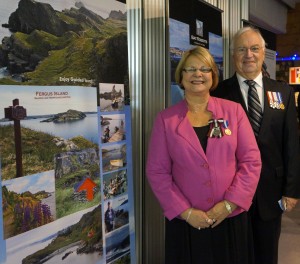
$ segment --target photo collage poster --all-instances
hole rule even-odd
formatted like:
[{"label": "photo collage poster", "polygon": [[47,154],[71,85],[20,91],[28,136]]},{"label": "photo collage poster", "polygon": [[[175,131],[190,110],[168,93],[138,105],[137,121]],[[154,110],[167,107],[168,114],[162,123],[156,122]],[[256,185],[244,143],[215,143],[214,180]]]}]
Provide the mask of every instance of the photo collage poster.
[{"label": "photo collage poster", "polygon": [[132,172],[131,158],[132,154],[131,149],[131,135],[130,108],[125,104],[124,89],[124,84],[108,83],[99,83],[99,129],[101,137],[100,144],[100,157],[102,186],[103,204],[102,208],[104,221],[103,232],[105,238],[106,258],[107,263],[112,263],[123,255],[123,262],[117,263],[130,263],[130,250],[134,248],[133,244],[134,238],[132,237],[134,233],[130,224],[130,216],[133,211],[132,197],[129,195],[133,193],[131,189],[133,185],[131,176]]},{"label": "photo collage poster", "polygon": [[[130,112],[128,92],[127,10],[124,1],[98,0],[85,0],[81,1],[67,0],[13,0],[8,2],[0,0],[1,25],[0,30],[1,41],[0,52],[0,199],[0,263],[134,263],[134,242],[132,186]],[[115,83],[115,94],[107,90],[117,101],[112,102],[110,107],[101,110],[100,103],[101,99],[100,84]],[[113,228],[108,232],[105,222],[105,210],[109,203],[114,212]],[[103,139],[101,116],[113,125],[107,139]],[[111,152],[117,158],[111,159],[107,158]]]},{"label": "photo collage poster", "polygon": [[183,90],[180,87],[175,81],[175,71],[184,51],[185,51],[196,46],[201,46],[207,48],[213,56],[219,71],[219,80],[223,80],[223,50],[222,27],[222,11],[211,5],[202,1],[194,0],[183,1],[169,0],[169,29],[170,51],[171,99],[171,105],[175,104],[184,98]]}]

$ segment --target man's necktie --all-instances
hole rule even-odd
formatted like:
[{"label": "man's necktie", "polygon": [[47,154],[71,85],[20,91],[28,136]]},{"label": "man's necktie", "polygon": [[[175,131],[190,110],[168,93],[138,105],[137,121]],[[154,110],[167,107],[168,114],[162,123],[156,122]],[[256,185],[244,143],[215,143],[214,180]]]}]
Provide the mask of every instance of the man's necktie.
[{"label": "man's necktie", "polygon": [[262,118],[262,111],[260,101],[258,96],[257,91],[255,87],[255,81],[251,80],[245,80],[245,83],[249,86],[248,95],[248,111],[250,122],[251,124],[255,135],[258,136]]}]

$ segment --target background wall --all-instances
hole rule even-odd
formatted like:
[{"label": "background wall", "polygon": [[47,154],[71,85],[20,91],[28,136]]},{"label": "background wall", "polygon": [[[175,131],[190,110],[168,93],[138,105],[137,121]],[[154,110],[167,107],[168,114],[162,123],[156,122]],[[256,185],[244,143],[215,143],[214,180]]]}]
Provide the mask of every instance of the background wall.
[{"label": "background wall", "polygon": [[296,4],[294,9],[289,9],[287,12],[286,30],[285,34],[281,34],[277,35],[277,49],[278,55],[281,57],[285,57],[292,56],[297,53],[299,57],[300,55],[300,2]]},{"label": "background wall", "polygon": [[287,14],[289,10],[295,8],[296,4],[300,2],[299,0],[263,0],[265,1],[257,0],[250,0],[249,19],[250,21],[254,22],[260,26],[273,32],[279,34],[283,34],[287,32],[286,24],[287,18]]}]

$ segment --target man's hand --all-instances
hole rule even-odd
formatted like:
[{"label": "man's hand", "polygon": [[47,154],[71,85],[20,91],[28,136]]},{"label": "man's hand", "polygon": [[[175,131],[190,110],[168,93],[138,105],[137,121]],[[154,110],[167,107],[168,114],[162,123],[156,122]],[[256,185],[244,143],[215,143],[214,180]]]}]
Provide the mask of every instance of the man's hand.
[{"label": "man's hand", "polygon": [[298,199],[287,197],[283,196],[282,199],[282,200],[285,205],[285,206],[287,212],[291,212],[297,204],[298,203]]}]

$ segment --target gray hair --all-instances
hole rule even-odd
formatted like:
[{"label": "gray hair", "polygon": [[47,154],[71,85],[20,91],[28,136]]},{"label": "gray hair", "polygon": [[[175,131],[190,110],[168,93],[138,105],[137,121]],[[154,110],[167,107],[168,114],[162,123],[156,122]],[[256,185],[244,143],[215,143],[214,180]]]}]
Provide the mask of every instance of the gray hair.
[{"label": "gray hair", "polygon": [[257,33],[257,34],[261,40],[261,44],[264,51],[266,44],[264,38],[263,38],[261,33],[260,30],[254,27],[250,26],[246,26],[238,30],[234,35],[231,42],[230,47],[231,53],[232,55],[235,48],[236,48],[235,45],[237,39],[244,33],[250,31]]}]

